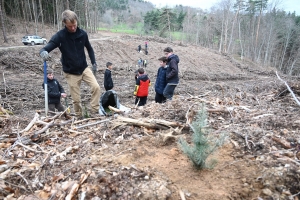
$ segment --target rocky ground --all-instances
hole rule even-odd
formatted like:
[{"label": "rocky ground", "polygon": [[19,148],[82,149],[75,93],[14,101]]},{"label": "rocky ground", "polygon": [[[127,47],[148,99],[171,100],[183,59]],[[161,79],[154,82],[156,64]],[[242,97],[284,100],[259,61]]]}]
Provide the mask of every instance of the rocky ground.
[{"label": "rocky ground", "polygon": [[[103,91],[103,76],[106,61],[114,63],[113,76],[115,88],[121,103],[131,109],[131,113],[83,120],[45,117],[43,110],[44,106],[43,75],[43,64],[38,52],[42,46],[22,46],[17,36],[10,36],[10,43],[2,46],[21,46],[15,48],[1,49],[0,56],[1,83],[0,88],[2,110],[0,124],[0,151],[2,157],[0,161],[0,193],[1,199],[112,199],[298,199],[300,190],[300,167],[299,105],[287,90],[283,81],[279,80],[274,69],[258,66],[249,61],[240,61],[237,57],[226,55],[196,46],[183,44],[179,42],[168,42],[162,38],[125,35],[103,32],[89,35],[94,48],[98,65],[97,79]],[[135,108],[133,95],[134,85],[134,72],[139,58],[146,59],[148,63],[146,71],[154,84],[159,63],[157,59],[163,55],[162,50],[169,45],[180,58],[180,81],[173,100],[164,104],[153,103],[155,92],[152,84],[148,100],[148,104],[142,108]],[[219,161],[213,169],[196,170],[189,159],[182,152],[177,142],[181,136],[190,142],[192,133],[187,123],[194,120],[197,112],[204,104],[207,111],[210,135],[217,137],[222,134],[228,134],[226,142],[210,158]],[[60,56],[59,50],[51,52],[52,57],[47,66],[54,69],[56,77],[68,92],[67,84],[61,73]],[[279,74],[287,83],[298,98],[298,77],[289,77]],[[89,109],[89,88],[82,83],[82,102]],[[142,45],[148,40],[149,55],[136,51],[138,44]],[[72,102],[69,96],[67,100],[72,112]],[[143,124],[130,121],[135,119]],[[165,121],[170,122],[167,126]]]}]

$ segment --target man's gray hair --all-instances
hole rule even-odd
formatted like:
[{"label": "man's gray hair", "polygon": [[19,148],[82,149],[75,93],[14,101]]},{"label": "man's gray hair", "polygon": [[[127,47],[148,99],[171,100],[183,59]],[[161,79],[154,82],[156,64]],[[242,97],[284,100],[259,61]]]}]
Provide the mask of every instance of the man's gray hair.
[{"label": "man's gray hair", "polygon": [[73,22],[78,21],[78,17],[77,17],[76,13],[70,10],[65,10],[62,14],[62,22],[66,23],[67,22],[75,23]]}]

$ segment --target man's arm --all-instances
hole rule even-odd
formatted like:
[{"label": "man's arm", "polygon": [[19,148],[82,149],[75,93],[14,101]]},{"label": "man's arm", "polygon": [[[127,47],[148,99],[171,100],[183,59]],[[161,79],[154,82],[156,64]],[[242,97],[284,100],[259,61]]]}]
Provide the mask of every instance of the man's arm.
[{"label": "man's arm", "polygon": [[53,35],[49,42],[48,42],[46,46],[44,46],[40,51],[40,55],[43,51],[47,51],[49,53],[56,48],[60,46],[60,40],[57,32],[55,35]]},{"label": "man's arm", "polygon": [[88,36],[86,33],[86,37],[85,46],[86,48],[91,61],[92,65],[96,64],[95,56],[94,51],[89,41]]}]

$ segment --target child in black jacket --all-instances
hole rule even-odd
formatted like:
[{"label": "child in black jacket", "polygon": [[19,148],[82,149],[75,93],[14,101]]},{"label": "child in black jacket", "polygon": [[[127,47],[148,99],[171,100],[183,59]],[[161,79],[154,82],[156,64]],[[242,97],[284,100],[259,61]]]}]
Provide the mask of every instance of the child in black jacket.
[{"label": "child in black jacket", "polygon": [[106,91],[111,90],[112,90],[114,86],[113,81],[111,75],[111,71],[113,67],[113,64],[111,62],[107,62],[106,67],[108,68],[105,70],[104,79],[104,86]]},{"label": "child in black jacket", "polygon": [[[53,70],[49,69],[47,71],[47,80],[48,98],[48,107],[49,111],[54,112],[50,114],[54,114],[56,108],[59,112],[61,112],[65,110],[63,105],[61,103],[61,97],[66,98],[67,96],[63,88],[55,78],[54,80]],[[42,84],[44,90],[44,83],[43,85]]]}]

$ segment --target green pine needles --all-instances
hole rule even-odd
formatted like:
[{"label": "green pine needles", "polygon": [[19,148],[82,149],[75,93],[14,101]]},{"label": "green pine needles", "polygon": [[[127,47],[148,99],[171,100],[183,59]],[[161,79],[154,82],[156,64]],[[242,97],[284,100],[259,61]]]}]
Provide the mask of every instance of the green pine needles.
[{"label": "green pine needles", "polygon": [[206,111],[202,105],[202,109],[197,113],[196,120],[189,124],[192,131],[193,131],[192,140],[192,145],[188,144],[187,141],[180,137],[179,144],[181,149],[188,157],[192,161],[194,165],[197,169],[213,168],[217,162],[214,160],[207,161],[207,158],[220,146],[224,144],[226,138],[226,134],[219,135],[219,137],[214,136],[210,135],[210,132],[207,127],[207,115]]},{"label": "green pine needles", "polygon": [[88,110],[85,104],[83,104],[84,109],[83,114],[84,119],[85,118],[89,118],[90,117],[90,113],[89,115]]}]

